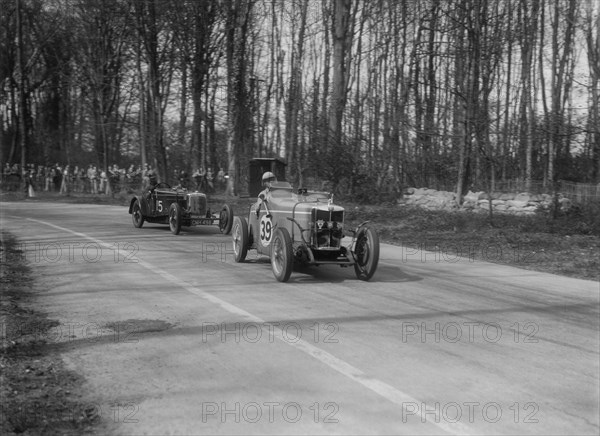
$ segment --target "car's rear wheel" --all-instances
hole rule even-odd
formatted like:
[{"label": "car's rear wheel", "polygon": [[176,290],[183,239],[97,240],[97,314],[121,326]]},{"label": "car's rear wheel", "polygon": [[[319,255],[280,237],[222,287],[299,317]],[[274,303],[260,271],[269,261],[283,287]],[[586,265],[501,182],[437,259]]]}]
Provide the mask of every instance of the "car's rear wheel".
[{"label": "car's rear wheel", "polygon": [[144,222],[144,218],[142,213],[140,204],[139,200],[136,199],[132,207],[132,219],[134,227],[139,228],[143,226]]},{"label": "car's rear wheel", "polygon": [[219,220],[219,228],[221,233],[228,234],[231,232],[234,220],[234,214],[232,209],[229,205],[225,204],[222,209],[220,213]]},{"label": "car's rear wheel", "polygon": [[378,264],[380,247],[377,233],[369,227],[363,227],[359,229],[356,238],[356,243],[354,252],[354,256],[356,261],[354,265],[355,272],[358,279],[367,281],[371,279],[375,272]]},{"label": "car's rear wheel", "polygon": [[235,262],[242,262],[245,260],[247,253],[249,236],[248,233],[248,227],[246,219],[242,217],[236,216],[233,220],[232,230],[233,242],[233,246],[235,258]]},{"label": "car's rear wheel", "polygon": [[277,228],[271,243],[271,263],[273,272],[276,279],[281,282],[285,282],[288,281],[292,271],[293,265],[293,252],[292,241],[288,231],[284,228]]},{"label": "car's rear wheel", "polygon": [[181,208],[177,202],[171,204],[169,208],[169,224],[171,232],[175,235],[179,235],[181,228]]}]

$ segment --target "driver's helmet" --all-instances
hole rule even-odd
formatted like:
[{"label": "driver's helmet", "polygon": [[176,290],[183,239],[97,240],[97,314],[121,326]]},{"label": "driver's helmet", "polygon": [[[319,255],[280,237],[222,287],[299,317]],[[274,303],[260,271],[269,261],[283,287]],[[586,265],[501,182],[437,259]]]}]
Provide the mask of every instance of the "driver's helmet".
[{"label": "driver's helmet", "polygon": [[271,187],[270,186],[272,182],[276,182],[277,180],[276,176],[271,172],[265,172],[262,177],[262,182],[263,186],[267,187]]}]

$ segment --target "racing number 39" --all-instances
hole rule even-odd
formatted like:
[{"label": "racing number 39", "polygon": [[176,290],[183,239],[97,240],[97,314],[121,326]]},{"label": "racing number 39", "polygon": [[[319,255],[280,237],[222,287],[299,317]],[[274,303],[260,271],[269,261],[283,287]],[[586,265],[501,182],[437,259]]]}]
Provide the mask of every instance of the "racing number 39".
[{"label": "racing number 39", "polygon": [[271,241],[273,233],[273,227],[272,223],[271,218],[266,215],[261,218],[260,225],[260,241],[263,246],[268,246]]}]

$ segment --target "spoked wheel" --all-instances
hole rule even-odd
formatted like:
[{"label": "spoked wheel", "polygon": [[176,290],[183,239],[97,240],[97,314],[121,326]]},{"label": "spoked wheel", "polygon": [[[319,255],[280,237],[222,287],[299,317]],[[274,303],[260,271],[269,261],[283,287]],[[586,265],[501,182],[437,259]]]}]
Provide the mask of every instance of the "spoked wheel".
[{"label": "spoked wheel", "polygon": [[292,271],[293,265],[293,251],[291,238],[286,228],[277,228],[271,243],[271,263],[273,272],[276,279],[281,282],[285,282],[288,281]]},{"label": "spoked wheel", "polygon": [[247,222],[245,218],[236,216],[233,220],[232,232],[233,240],[233,247],[235,258],[235,262],[242,262],[246,259],[249,238],[248,227]]},{"label": "spoked wheel", "polygon": [[144,217],[143,217],[139,200],[135,200],[135,201],[132,208],[132,219],[134,227],[139,228],[143,227],[144,221]]},{"label": "spoked wheel", "polygon": [[369,227],[361,227],[357,233],[354,254],[356,261],[354,265],[355,272],[358,279],[367,281],[372,278],[377,268],[379,257],[379,251],[380,251],[378,235],[374,230]]},{"label": "spoked wheel", "polygon": [[226,234],[230,234],[233,224],[234,220],[234,216],[232,208],[229,205],[225,204],[222,209],[220,213],[219,220],[219,228],[222,233]]},{"label": "spoked wheel", "polygon": [[175,235],[179,235],[181,228],[181,209],[178,203],[172,203],[169,209],[169,224],[171,232]]}]

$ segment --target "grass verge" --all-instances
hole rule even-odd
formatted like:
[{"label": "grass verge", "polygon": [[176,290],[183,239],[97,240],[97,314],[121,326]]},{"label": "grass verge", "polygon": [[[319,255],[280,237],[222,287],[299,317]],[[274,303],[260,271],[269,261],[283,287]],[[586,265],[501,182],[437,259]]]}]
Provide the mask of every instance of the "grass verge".
[{"label": "grass verge", "polygon": [[[495,214],[492,227],[487,214],[462,212],[432,211],[406,206],[355,206],[347,207],[347,224],[356,225],[368,219],[377,230],[382,241],[407,248],[404,253],[407,259],[419,259],[429,262],[457,262],[458,256],[476,260],[504,264],[526,269],[591,280],[600,280],[600,236],[591,233],[589,222],[576,217],[562,216],[554,219],[545,212],[529,216],[517,216],[505,214]],[[432,251],[433,255],[423,255],[424,250]]]},{"label": "grass verge", "polygon": [[30,271],[14,237],[6,232],[1,232],[0,237],[0,320],[1,335],[0,362],[0,396],[1,400],[0,421],[0,428],[3,435],[22,434],[71,434],[76,435],[88,432],[99,421],[94,404],[82,404],[77,393],[82,381],[80,376],[66,368],[58,353],[49,348],[46,340],[50,331],[58,322],[31,308],[37,291]]}]

